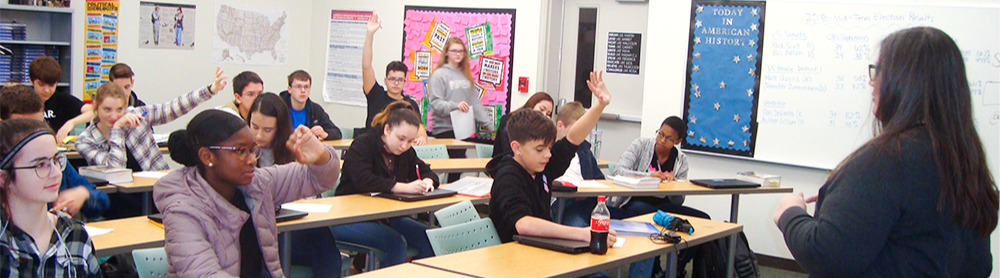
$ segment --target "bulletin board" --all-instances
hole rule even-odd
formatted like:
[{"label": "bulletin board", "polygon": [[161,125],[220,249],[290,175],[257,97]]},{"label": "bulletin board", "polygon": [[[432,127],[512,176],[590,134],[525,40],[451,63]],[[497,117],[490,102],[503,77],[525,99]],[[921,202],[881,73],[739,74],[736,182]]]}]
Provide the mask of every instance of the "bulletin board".
[{"label": "bulletin board", "polygon": [[[430,120],[433,116],[424,88],[427,80],[437,65],[444,41],[451,37],[458,37],[464,42],[470,53],[470,69],[475,82],[474,86],[495,127],[499,124],[500,117],[508,112],[512,88],[512,72],[514,57],[514,34],[516,14],[516,9],[484,9],[416,6],[404,6],[402,61],[407,65],[409,72],[404,92],[416,100],[421,104],[422,121],[430,128]],[[495,135],[481,128],[476,136],[480,138],[492,139]]]}]

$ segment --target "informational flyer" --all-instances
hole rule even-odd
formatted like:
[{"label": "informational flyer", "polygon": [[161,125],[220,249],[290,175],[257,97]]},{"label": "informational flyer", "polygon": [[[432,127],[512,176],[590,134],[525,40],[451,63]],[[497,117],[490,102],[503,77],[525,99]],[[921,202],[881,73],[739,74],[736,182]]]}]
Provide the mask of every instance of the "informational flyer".
[{"label": "informational flyer", "polygon": [[475,59],[482,55],[486,55],[488,56],[493,54],[493,49],[492,34],[490,30],[490,22],[476,25],[465,28],[467,48],[471,59]]},{"label": "informational flyer", "polygon": [[367,101],[363,92],[362,67],[361,59],[366,35],[367,22],[372,15],[371,11],[332,10],[328,34],[328,45],[323,90],[323,98],[325,102],[359,106],[367,106]]},{"label": "informational flyer", "polygon": [[437,51],[439,53],[445,53],[444,45],[450,36],[450,26],[443,22],[438,22],[436,21],[431,24],[429,31],[425,36],[424,45],[427,47]]},{"label": "informational flyer", "polygon": [[86,36],[84,44],[85,53],[84,72],[84,92],[82,100],[87,103],[91,103],[98,87],[108,80],[107,76],[110,69],[117,61],[117,33],[119,4],[119,0],[87,0],[85,9],[86,19],[85,32]]},{"label": "informational flyer", "polygon": [[415,55],[414,68],[414,76],[419,79],[413,81],[429,78],[432,70],[432,53],[429,51],[416,51]]},{"label": "informational flyer", "polygon": [[485,85],[489,85],[489,87],[494,88],[501,85],[503,75],[504,61],[483,56],[480,61],[481,65],[480,66],[479,83]]},{"label": "informational flyer", "polygon": [[139,48],[193,50],[195,45],[196,5],[171,3],[151,2],[141,1],[139,12],[139,31],[138,42]]}]

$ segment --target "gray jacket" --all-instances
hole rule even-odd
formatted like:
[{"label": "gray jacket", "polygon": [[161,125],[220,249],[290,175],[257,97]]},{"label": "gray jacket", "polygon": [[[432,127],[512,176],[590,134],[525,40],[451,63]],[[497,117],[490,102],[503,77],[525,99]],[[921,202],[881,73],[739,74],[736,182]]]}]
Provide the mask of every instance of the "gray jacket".
[{"label": "gray jacket", "polygon": [[430,105],[433,113],[432,120],[432,134],[437,134],[453,130],[450,113],[452,111],[458,110],[458,104],[464,101],[472,108],[476,122],[481,125],[488,126],[489,130],[494,130],[494,124],[489,118],[479,97],[472,88],[473,85],[461,71],[448,65],[444,65],[433,72],[427,83],[426,91],[430,98]]},{"label": "gray jacket", "polygon": [[[649,165],[653,158],[655,145],[655,138],[638,138],[632,142],[628,149],[622,155],[611,175],[650,176]],[[679,147],[674,146],[678,151],[678,156],[672,172],[677,179],[687,179],[688,167],[688,163],[686,155]],[[607,199],[606,203],[608,206],[621,207],[628,203],[631,198],[630,196],[612,196]],[[684,203],[685,196],[681,195],[677,196],[669,196],[670,202],[679,205]]]}]

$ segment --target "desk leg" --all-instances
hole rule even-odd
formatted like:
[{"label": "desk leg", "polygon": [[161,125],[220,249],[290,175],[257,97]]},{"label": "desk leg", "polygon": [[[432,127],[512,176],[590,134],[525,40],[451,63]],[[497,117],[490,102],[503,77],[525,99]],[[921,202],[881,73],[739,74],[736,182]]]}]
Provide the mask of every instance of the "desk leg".
[{"label": "desk leg", "polygon": [[284,273],[286,277],[291,277],[291,253],[291,232],[283,232],[279,234],[280,262]]},{"label": "desk leg", "polygon": [[[724,277],[735,277],[734,267],[735,261],[735,247],[737,239],[737,234],[729,236],[727,270],[727,275]],[[731,206],[730,223],[737,223],[739,202],[739,194],[733,194],[732,197]]]},{"label": "desk leg", "polygon": [[[677,259],[678,251],[674,250],[666,254],[666,277],[677,277]],[[658,264],[660,260],[655,260],[654,263]]]},{"label": "desk leg", "polygon": [[142,192],[142,211],[143,215],[148,215],[152,214],[152,199],[151,192]]},{"label": "desk leg", "polygon": [[565,208],[565,202],[567,197],[558,197],[556,201],[556,205],[557,205],[556,209],[555,222],[561,224],[563,219],[563,216]]}]

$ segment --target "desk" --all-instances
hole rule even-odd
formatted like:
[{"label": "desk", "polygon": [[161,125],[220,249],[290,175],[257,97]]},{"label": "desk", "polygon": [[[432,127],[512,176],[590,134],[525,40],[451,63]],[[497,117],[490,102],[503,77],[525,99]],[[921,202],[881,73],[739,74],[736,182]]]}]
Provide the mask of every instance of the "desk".
[{"label": "desk", "polygon": [[[476,149],[476,143],[467,142],[451,138],[428,138],[427,145],[445,145],[447,149],[461,149],[465,150],[470,149]],[[336,149],[341,150],[349,148],[354,139],[341,139],[339,140],[330,140],[322,141],[322,143],[332,146]]]},{"label": "desk", "polygon": [[107,194],[111,194],[117,192],[117,187],[114,186],[114,185],[106,184],[108,185],[104,185],[98,186],[95,188]]},{"label": "desk", "polygon": [[[126,193],[142,193],[143,207],[142,215],[149,215],[152,211],[152,202],[151,191],[158,178],[139,177],[133,176],[133,182],[127,183],[111,184],[117,188],[117,192]],[[154,172],[168,173],[172,170],[161,170]]]},{"label": "desk", "polygon": [[404,263],[398,265],[367,272],[357,274],[349,277],[355,278],[382,277],[412,277],[416,278],[421,277],[462,278],[470,277],[464,275],[421,265],[410,263]]},{"label": "desk", "polygon": [[[436,173],[453,173],[476,172],[485,172],[487,163],[493,158],[457,158],[455,159],[425,159],[424,162],[430,165],[431,169]],[[602,160],[598,160],[598,166],[603,169],[607,169],[609,166],[609,161]]]},{"label": "desk", "polygon": [[[672,244],[655,244],[646,237],[638,236],[621,236],[627,239],[622,248],[611,248],[605,255],[583,254],[570,254],[524,245],[514,242],[414,261],[413,263],[477,277],[576,277],[624,265],[664,254],[675,258],[669,262],[675,261],[676,252],[680,249],[729,236],[735,235],[743,229],[742,225],[691,217],[687,218],[697,231],[693,235],[681,234],[688,244],[681,243],[676,246]],[[628,219],[634,221],[652,222],[652,213]],[[669,277],[675,277],[668,273]]]},{"label": "desk", "polygon": [[[77,151],[75,149],[73,150],[68,150],[63,152],[67,158],[68,159],[83,159],[82,155]],[[164,155],[168,155],[169,151],[167,147],[165,146],[163,147],[158,147],[162,154]]]},{"label": "desk", "polygon": [[165,238],[163,227],[154,224],[145,216],[135,217],[94,222],[87,223],[86,225],[105,229],[112,228],[114,230],[107,234],[90,237],[95,248],[95,256],[100,257],[130,252],[133,250],[146,248],[163,247]]}]

